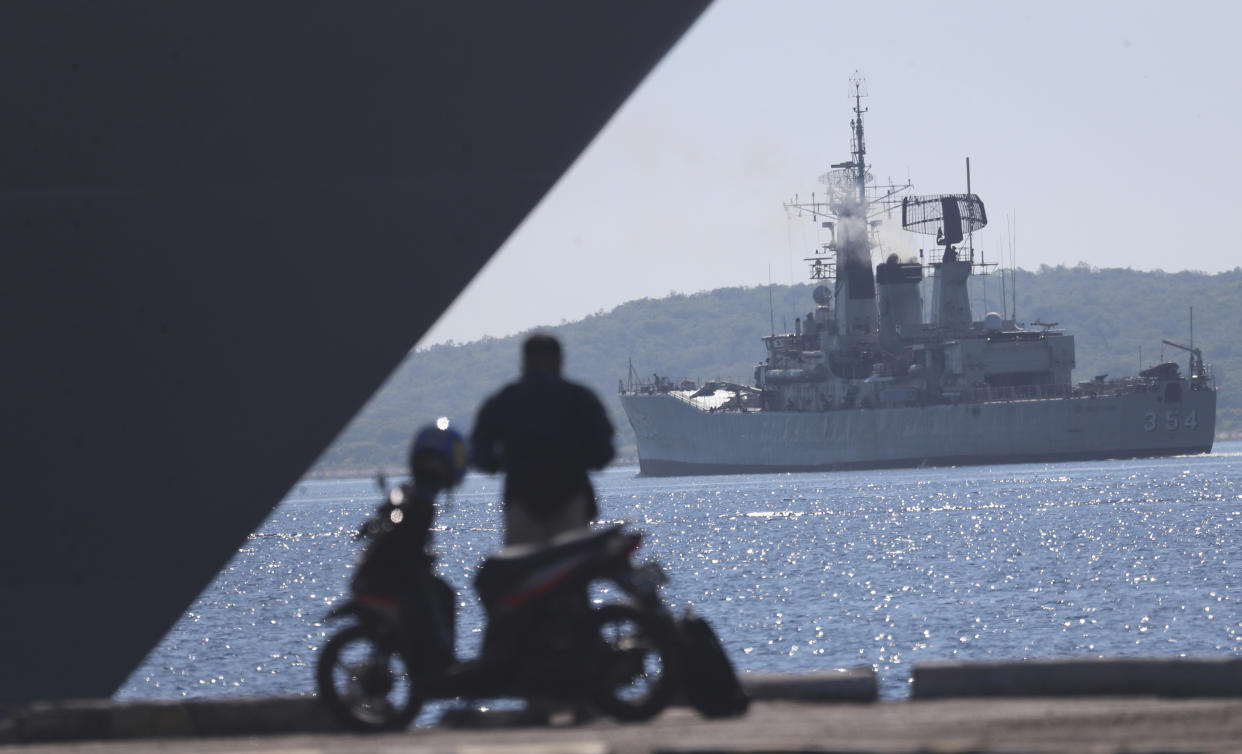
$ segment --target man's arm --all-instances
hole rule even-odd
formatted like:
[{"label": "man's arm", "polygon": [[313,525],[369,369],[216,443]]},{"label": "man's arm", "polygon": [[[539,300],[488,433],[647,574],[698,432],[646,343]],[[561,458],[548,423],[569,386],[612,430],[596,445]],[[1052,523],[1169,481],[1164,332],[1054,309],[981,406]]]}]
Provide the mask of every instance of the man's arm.
[{"label": "man's arm", "polygon": [[480,470],[494,473],[502,468],[503,460],[497,450],[498,439],[496,435],[497,420],[496,416],[497,410],[496,399],[492,398],[485,402],[478,414],[471,435],[471,463]]},{"label": "man's arm", "polygon": [[582,387],[584,429],[583,446],[583,459],[589,469],[601,469],[613,459],[615,454],[613,443],[614,430],[601,403],[591,390]]}]

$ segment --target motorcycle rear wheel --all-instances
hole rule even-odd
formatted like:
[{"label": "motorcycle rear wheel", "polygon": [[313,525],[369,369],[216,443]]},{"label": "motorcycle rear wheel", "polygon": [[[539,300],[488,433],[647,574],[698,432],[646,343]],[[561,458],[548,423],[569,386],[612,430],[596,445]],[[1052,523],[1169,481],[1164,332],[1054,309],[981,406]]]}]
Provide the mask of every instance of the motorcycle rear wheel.
[{"label": "motorcycle rear wheel", "polygon": [[329,639],[322,651],[317,668],[318,694],[335,717],[350,728],[370,732],[400,730],[408,726],[421,710],[423,699],[414,692],[410,660],[388,635],[375,626],[363,623],[347,627]]},{"label": "motorcycle rear wheel", "polygon": [[601,711],[623,722],[647,720],[664,710],[672,701],[676,692],[680,666],[675,634],[671,625],[657,616],[628,604],[615,603],[593,610],[590,627],[591,636],[602,649],[599,682],[594,694],[594,701]]}]

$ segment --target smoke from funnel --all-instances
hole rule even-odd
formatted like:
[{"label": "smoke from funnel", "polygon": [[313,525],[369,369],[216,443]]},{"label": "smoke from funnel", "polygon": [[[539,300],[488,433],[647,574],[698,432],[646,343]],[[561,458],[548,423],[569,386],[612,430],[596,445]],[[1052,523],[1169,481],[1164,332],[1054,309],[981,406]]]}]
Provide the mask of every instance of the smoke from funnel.
[{"label": "smoke from funnel", "polygon": [[875,299],[875,283],[871,267],[870,248],[867,223],[861,207],[855,205],[845,207],[840,214],[837,225],[839,232],[837,247],[839,279],[847,283],[848,297],[852,299]]}]

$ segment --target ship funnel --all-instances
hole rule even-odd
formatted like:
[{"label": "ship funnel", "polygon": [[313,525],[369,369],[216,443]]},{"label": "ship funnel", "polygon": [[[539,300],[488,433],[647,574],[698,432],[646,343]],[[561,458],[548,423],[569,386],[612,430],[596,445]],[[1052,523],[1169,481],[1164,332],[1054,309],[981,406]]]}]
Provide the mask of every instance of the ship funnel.
[{"label": "ship funnel", "polygon": [[857,336],[875,333],[876,299],[876,289],[871,264],[869,234],[863,207],[851,205],[843,209],[838,222],[837,242],[834,247],[837,255],[836,266],[836,287],[837,319],[843,323],[843,332]]},{"label": "ship funnel", "polygon": [[896,342],[899,335],[910,335],[921,325],[923,304],[921,296],[922,266],[917,263],[900,263],[896,254],[891,254],[884,264],[877,265],[875,276],[877,286],[881,341]]}]

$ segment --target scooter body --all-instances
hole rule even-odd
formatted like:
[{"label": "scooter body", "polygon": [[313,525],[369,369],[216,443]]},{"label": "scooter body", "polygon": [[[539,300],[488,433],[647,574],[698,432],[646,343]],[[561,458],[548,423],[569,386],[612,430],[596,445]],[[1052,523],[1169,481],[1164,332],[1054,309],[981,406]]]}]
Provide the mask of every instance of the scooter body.
[{"label": "scooter body", "polygon": [[[484,561],[474,582],[488,617],[481,656],[459,662],[453,648],[453,591],[426,567],[402,593],[380,593],[356,590],[351,599],[330,614],[354,619],[325,645],[318,669],[319,694],[339,718],[355,728],[380,730],[405,727],[428,699],[516,697],[594,703],[599,709],[621,720],[642,720],[659,713],[672,699],[678,687],[679,656],[675,623],[656,592],[667,579],[655,563],[636,565],[631,558],[642,536],[618,525],[566,534],[543,546],[508,547]],[[594,607],[588,597],[592,583],[609,582],[626,600]]]}]

